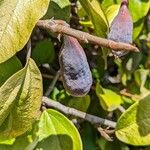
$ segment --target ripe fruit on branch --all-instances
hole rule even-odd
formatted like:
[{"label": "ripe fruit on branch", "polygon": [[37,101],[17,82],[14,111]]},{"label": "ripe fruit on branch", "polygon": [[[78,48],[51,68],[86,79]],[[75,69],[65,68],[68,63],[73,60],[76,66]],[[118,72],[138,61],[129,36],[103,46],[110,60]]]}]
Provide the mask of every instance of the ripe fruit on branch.
[{"label": "ripe fruit on branch", "polygon": [[87,60],[86,56],[83,49],[77,40],[77,39],[74,38],[66,35],[64,35],[64,40],[59,57],[59,60],[61,73],[63,80],[63,84],[65,88],[71,95],[79,97],[82,96],[86,95],[89,91],[92,84],[92,77],[91,73]]},{"label": "ripe fruit on branch", "polygon": [[[130,13],[128,9],[128,0],[122,0],[122,1],[119,11],[117,15],[112,22],[110,26],[110,31],[108,35],[108,39],[109,39],[119,42],[130,43],[131,45],[132,41],[133,24],[133,23]],[[128,51],[123,51],[125,50],[119,51],[114,51],[112,50],[113,55],[117,57],[120,57],[128,53]]]}]

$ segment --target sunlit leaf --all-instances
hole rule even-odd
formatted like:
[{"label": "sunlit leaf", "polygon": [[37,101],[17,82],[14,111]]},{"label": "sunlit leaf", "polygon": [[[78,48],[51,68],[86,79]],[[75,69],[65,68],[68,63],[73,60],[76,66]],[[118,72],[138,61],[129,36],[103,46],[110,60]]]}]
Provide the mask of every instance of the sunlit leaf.
[{"label": "sunlit leaf", "polygon": [[118,13],[120,6],[121,5],[112,5],[107,8],[105,13],[106,13],[107,18],[109,22],[109,27],[115,17]]},{"label": "sunlit leaf", "polygon": [[42,80],[40,72],[36,65],[32,59],[29,59],[25,67],[21,70],[16,73],[12,76],[1,86],[0,91],[0,107],[1,105],[0,114],[0,126],[1,124],[0,131],[0,141],[10,138],[16,137],[24,133],[31,128],[33,122],[36,120],[40,113],[41,100],[42,96]]},{"label": "sunlit leaf", "polygon": [[116,131],[116,135],[118,139],[125,143],[134,145],[139,146],[149,145],[150,143],[150,106],[150,95],[149,95],[142,99],[143,100],[138,101],[130,107],[125,111],[120,118],[117,123]]},{"label": "sunlit leaf", "polygon": [[103,88],[97,83],[96,88],[96,93],[99,99],[100,103],[104,110],[111,111],[112,111],[118,108],[122,102],[121,96],[116,93],[113,91],[112,90]]},{"label": "sunlit leaf", "polygon": [[5,61],[14,55],[16,52],[21,50],[27,42],[36,23],[42,16],[46,13],[48,6],[50,0],[31,0],[33,1],[27,0],[11,0],[13,1],[7,0],[1,0],[0,5],[0,12],[2,12],[0,15],[0,25],[1,23],[0,30],[0,63],[4,62]]},{"label": "sunlit leaf", "polygon": [[108,28],[108,22],[102,9],[100,3],[96,0],[79,0],[82,6],[91,20],[93,24],[97,35],[102,37],[106,37],[106,35]]},{"label": "sunlit leaf", "polygon": [[55,110],[49,109],[42,113],[39,124],[39,131],[37,134],[39,137],[39,141],[42,141],[37,145],[37,149],[43,148],[45,150],[49,150],[49,146],[50,144],[51,150],[82,150],[82,145],[81,141],[80,136],[77,130],[71,121],[66,118],[65,116]]},{"label": "sunlit leaf", "polygon": [[139,69],[134,72],[134,77],[136,82],[139,86],[140,88],[140,92],[142,92],[140,93],[145,92],[145,83],[150,72],[149,69]]}]

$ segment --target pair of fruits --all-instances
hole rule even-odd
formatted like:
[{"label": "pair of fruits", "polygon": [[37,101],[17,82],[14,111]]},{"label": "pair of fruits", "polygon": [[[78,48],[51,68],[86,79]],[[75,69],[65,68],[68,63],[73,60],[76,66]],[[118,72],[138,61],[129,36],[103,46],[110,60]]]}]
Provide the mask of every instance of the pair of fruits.
[{"label": "pair of fruits", "polygon": [[[71,95],[76,96],[83,96],[88,93],[92,84],[92,77],[90,69],[87,60],[86,56],[83,49],[79,43],[75,38],[65,35],[64,36],[64,40],[60,54],[59,58],[60,68],[63,80],[63,84],[65,88]],[[132,37],[133,23],[128,8],[128,0],[122,0],[122,1],[119,12],[112,22],[110,27],[110,31],[107,38],[118,42],[132,43]],[[117,57],[121,57],[127,53],[126,51],[114,51],[112,50],[113,55]]]}]

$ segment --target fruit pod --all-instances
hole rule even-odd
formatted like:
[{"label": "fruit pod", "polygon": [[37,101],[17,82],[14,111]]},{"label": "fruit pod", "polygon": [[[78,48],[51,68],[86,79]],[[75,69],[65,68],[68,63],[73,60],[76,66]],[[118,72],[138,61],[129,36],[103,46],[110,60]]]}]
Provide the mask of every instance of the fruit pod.
[{"label": "fruit pod", "polygon": [[[133,24],[133,23],[130,13],[128,9],[128,0],[122,0],[122,1],[119,11],[117,15],[112,22],[110,26],[110,31],[108,35],[108,39],[109,39],[119,42],[130,43],[131,45],[132,41]],[[121,51],[112,51],[113,55],[117,57],[120,57],[128,53],[128,51],[123,50]]]},{"label": "fruit pod", "polygon": [[89,91],[92,84],[92,77],[91,73],[87,60],[86,56],[83,49],[77,40],[77,39],[74,38],[66,35],[64,35],[64,40],[59,57],[60,69],[63,81],[63,84],[66,90],[73,96],[80,97],[86,95]]}]

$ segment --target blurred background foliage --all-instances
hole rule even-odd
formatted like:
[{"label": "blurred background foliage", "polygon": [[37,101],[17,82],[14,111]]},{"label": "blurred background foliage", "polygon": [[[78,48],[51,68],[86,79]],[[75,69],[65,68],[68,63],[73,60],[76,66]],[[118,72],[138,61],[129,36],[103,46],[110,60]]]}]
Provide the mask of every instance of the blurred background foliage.
[{"label": "blurred background foliage", "polygon": [[[80,98],[74,98],[67,93],[63,87],[60,78],[54,88],[49,97],[66,105],[98,116],[108,118],[117,121],[121,114],[118,108],[121,104],[126,109],[140,99],[149,94],[150,90],[150,71],[149,73],[150,65],[150,0],[129,0],[129,10],[133,19],[134,24],[133,37],[133,44],[137,46],[141,51],[138,53],[131,52],[122,59],[115,59],[109,55],[108,57],[109,49],[101,48],[99,46],[90,44],[82,44],[83,47],[87,55],[94,81],[91,91],[87,96]],[[117,14],[120,6],[120,0],[73,0],[71,1],[67,0],[61,1],[52,0],[47,13],[44,18],[62,19],[69,23],[71,27],[80,30],[94,34],[98,36],[107,38],[107,34],[109,31],[109,27],[112,21]],[[111,150],[115,149],[122,150],[139,150],[150,149],[150,148],[134,147],[122,143],[114,137],[115,140],[112,142],[108,141],[102,137],[100,135],[89,123],[82,122],[79,129],[83,142],[84,150]],[[35,48],[33,50],[33,57],[41,67],[43,73],[44,85],[44,90],[46,90],[59,68],[58,65],[58,56],[61,43],[60,45],[51,32],[51,39],[53,46],[46,51],[49,51],[45,57],[43,57],[45,49],[43,49],[42,43],[35,44]],[[40,34],[48,34],[43,31],[40,31]],[[42,56],[36,49],[41,50]],[[50,65],[43,65],[43,63],[47,63]],[[32,38],[36,37],[35,32]],[[46,41],[44,45],[46,49]],[[107,62],[107,70],[106,67],[106,60]],[[52,59],[47,59],[48,57]]]},{"label": "blurred background foliage", "polygon": [[[74,98],[67,93],[63,87],[61,81],[61,77],[58,81],[49,97],[66,105],[101,117],[107,117],[113,120],[118,120],[121,114],[117,109],[121,104],[126,109],[136,101],[149,93],[150,89],[150,75],[149,71],[150,67],[150,0],[129,0],[129,10],[133,19],[134,24],[133,37],[133,44],[137,46],[140,50],[139,54],[131,52],[121,60],[114,60],[114,58],[107,55],[109,50],[103,49],[95,45],[89,44],[82,44],[83,47],[87,55],[92,72],[94,81],[91,91],[87,96],[80,98]],[[73,0],[69,2],[69,0],[60,1],[52,0],[50,3],[48,11],[44,18],[62,19],[69,23],[71,27],[80,30],[106,38],[109,30],[109,27],[112,21],[117,14],[120,6],[120,0],[98,0],[100,1],[92,0]],[[51,39],[48,34],[46,39],[40,40],[40,43],[35,44],[32,55],[35,60],[40,66],[43,73],[44,85],[44,90],[46,90],[59,68],[58,65],[58,56],[60,48],[60,45],[51,32]],[[83,142],[84,150],[111,150],[115,149],[122,150],[143,150],[149,148],[135,147],[123,144],[115,138],[115,141],[111,142],[103,138],[89,123],[84,122],[80,124],[80,131]],[[34,42],[35,40],[37,30],[32,36]],[[43,31],[39,31],[41,36],[47,34]],[[105,69],[105,60],[107,57],[107,69]],[[50,39],[53,46],[49,46],[50,42],[45,42]]]},{"label": "blurred background foliage", "polygon": [[[119,110],[120,105],[126,109],[130,106],[150,93],[150,0],[129,0],[129,10],[132,16],[134,24],[133,37],[133,44],[139,48],[140,52],[138,53],[131,52],[122,59],[115,59],[108,55],[109,50],[92,44],[82,44],[83,47],[86,53],[93,77],[93,83],[90,93],[84,97],[78,98],[73,97],[66,92],[62,84],[62,80],[60,77],[49,96],[52,99],[66,105],[91,114],[116,121],[117,121],[121,114]],[[52,18],[65,20],[73,28],[87,32],[98,36],[107,38],[107,34],[109,30],[109,27],[113,19],[117,15],[120,5],[121,0],[51,0],[47,13],[43,18],[46,19]],[[32,57],[40,68],[43,78],[43,87],[45,92],[54,78],[59,68],[58,57],[61,46],[61,42],[57,39],[55,34],[47,32],[36,27],[33,32],[31,37],[32,45]],[[92,125],[86,122],[82,122],[77,126],[81,135],[84,150],[150,150],[150,147],[136,147],[122,143],[114,137],[114,141],[112,142],[105,140]],[[17,56],[12,58],[7,62],[0,64],[1,72],[3,72],[3,68],[7,69],[8,66],[14,69],[12,71],[10,68],[7,75],[0,73],[1,85],[6,81],[6,79],[21,68],[25,61],[25,51],[20,51]],[[25,138],[19,136],[19,141],[23,141],[23,145],[27,145],[28,142],[24,140]],[[20,143],[16,141],[13,145],[15,150],[15,145]],[[3,149],[8,148],[7,146],[2,146]]]}]

